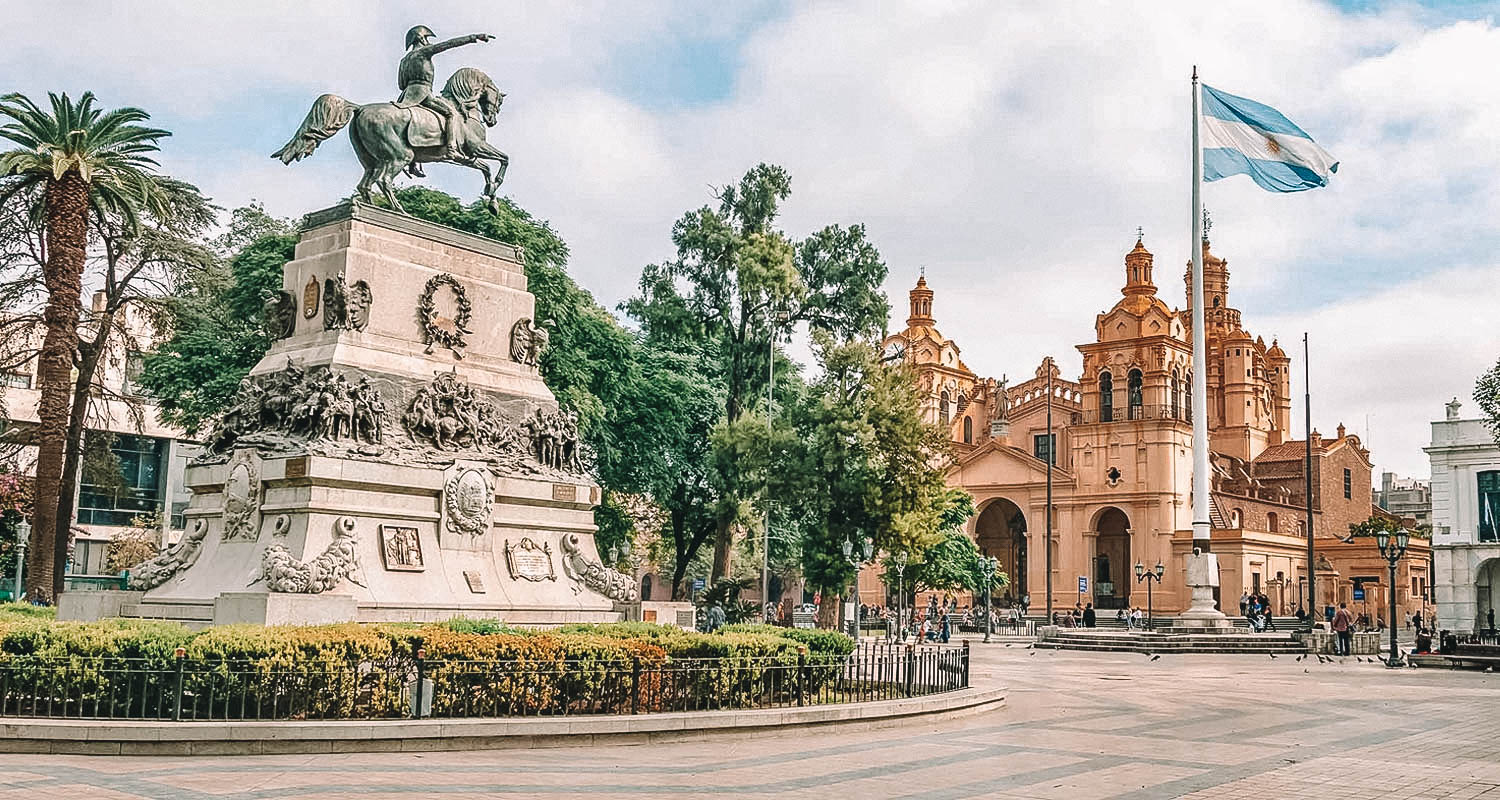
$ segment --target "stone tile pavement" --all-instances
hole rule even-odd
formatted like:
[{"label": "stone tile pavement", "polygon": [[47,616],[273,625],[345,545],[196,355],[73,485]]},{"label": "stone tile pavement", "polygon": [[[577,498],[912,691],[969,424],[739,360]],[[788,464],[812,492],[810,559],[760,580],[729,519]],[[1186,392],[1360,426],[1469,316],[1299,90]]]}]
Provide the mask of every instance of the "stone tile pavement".
[{"label": "stone tile pavement", "polygon": [[1259,656],[1163,656],[1035,651],[1020,646],[976,645],[976,679],[1011,686],[1009,706],[960,719],[858,731],[823,728],[741,738],[642,745],[477,752],[218,757],[0,756],[0,798],[201,800],[443,798],[635,797],[833,798],[843,800],[975,798],[1084,800],[1088,798],[1330,798],[1380,796],[1382,800],[1500,798],[1500,676],[1442,670],[1391,670],[1352,660],[1332,664]]}]

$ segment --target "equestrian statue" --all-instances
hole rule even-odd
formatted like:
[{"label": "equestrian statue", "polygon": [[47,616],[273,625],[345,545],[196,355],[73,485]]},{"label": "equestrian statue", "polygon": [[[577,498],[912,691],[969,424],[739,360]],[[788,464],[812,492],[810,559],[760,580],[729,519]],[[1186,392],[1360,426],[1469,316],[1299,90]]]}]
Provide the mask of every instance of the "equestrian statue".
[{"label": "equestrian statue", "polygon": [[[365,172],[356,189],[363,200],[373,202],[372,188],[378,188],[394,210],[402,210],[391,182],[403,169],[414,177],[423,177],[421,163],[446,162],[479,170],[485,177],[484,196],[493,211],[500,205],[496,194],[508,167],[508,156],[486,142],[486,129],[495,126],[504,95],[484,72],[470,67],[459,68],[449,78],[441,93],[434,93],[433,55],[465,45],[494,39],[491,34],[472,34],[438,42],[429,27],[419,25],[407,31],[406,52],[398,68],[399,97],[396,101],[357,105],[333,93],[318,97],[291,141],[271,155],[288,165],[312,154],[320,143],[348,125],[352,144]],[[497,162],[493,173],[489,161]]]}]

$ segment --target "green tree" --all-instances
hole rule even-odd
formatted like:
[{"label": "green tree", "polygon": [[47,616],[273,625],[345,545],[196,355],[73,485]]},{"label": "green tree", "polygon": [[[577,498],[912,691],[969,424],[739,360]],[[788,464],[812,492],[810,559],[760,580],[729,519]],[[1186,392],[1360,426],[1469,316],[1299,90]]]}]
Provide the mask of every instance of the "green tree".
[{"label": "green tree", "polygon": [[916,560],[942,540],[941,531],[961,524],[973,510],[968,494],[946,488],[942,469],[948,454],[947,440],[938,426],[923,423],[914,375],[907,365],[883,363],[874,345],[864,341],[836,343],[825,333],[814,336],[823,374],[809,388],[807,399],[790,413],[794,445],[785,452],[785,466],[778,467],[778,495],[793,497],[802,514],[803,571],[807,580],[827,593],[840,594],[854,579],[854,570],[841,553],[845,539],[856,547],[868,537],[879,551],[905,551]]},{"label": "green tree", "polygon": [[167,304],[171,335],[145,358],[140,384],[156,400],[162,419],[196,435],[221,410],[230,405],[240,382],[268,350],[271,342],[262,323],[263,300],[282,287],[282,267],[292,258],[296,238],[291,229],[252,209],[237,209],[233,214],[242,221],[254,219],[243,231],[252,238],[247,242],[231,228],[230,239],[221,242],[237,249],[232,256],[187,285],[184,291]]},{"label": "green tree", "polygon": [[1500,361],[1494,366],[1479,377],[1474,390],[1473,398],[1478,405],[1485,421],[1498,440],[1500,440]]},{"label": "green tree", "polygon": [[[623,306],[648,334],[671,349],[685,351],[690,346],[709,346],[718,363],[714,372],[724,387],[722,419],[727,431],[719,441],[731,442],[741,418],[763,393],[771,349],[798,323],[845,338],[872,336],[883,328],[890,308],[880,289],[887,270],[875,247],[866,240],[863,226],[828,226],[797,243],[773,227],[782,201],[790,195],[790,177],[781,167],[761,164],[748,171],[738,182],[716,191],[717,207],[705,206],[687,213],[673,226],[672,237],[678,253],[674,260],[644,267],[638,295]],[[716,476],[713,578],[730,575],[733,528],[763,484],[745,481],[748,472],[736,468]]]},{"label": "green tree", "polygon": [[87,259],[90,216],[117,215],[133,228],[141,211],[164,211],[165,201],[152,155],[168,132],[135,124],[150,118],[136,107],[105,111],[95,106],[94,94],[86,92],[75,102],[67,95],[49,94],[50,110],[44,110],[22,94],[0,96],[0,117],[10,121],[0,127],[0,137],[17,147],[0,154],[0,176],[12,176],[0,191],[0,203],[25,202],[45,224],[46,257],[43,273],[48,298],[43,317],[46,333],[37,359],[38,413],[35,501],[28,590],[36,600],[50,601],[61,592],[66,554],[68,520],[59,515],[69,430],[75,356],[78,350],[82,278]]}]

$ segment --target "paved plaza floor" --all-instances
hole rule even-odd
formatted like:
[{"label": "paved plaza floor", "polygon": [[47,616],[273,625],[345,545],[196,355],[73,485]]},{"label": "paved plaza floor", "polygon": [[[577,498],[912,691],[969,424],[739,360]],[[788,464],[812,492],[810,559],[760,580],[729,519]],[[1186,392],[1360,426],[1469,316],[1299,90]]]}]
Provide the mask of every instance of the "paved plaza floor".
[{"label": "paved plaza floor", "polygon": [[1162,656],[1032,651],[1021,646],[976,645],[976,681],[1000,681],[1012,688],[1008,707],[958,719],[855,732],[833,728],[670,744],[476,752],[180,758],[0,755],[0,798],[151,798],[155,800],[258,800],[262,798],[344,798],[709,797],[874,800],[878,798],[1256,798],[1500,798],[1500,675],[1442,670],[1390,670],[1351,659],[1341,664],[1260,656]]}]

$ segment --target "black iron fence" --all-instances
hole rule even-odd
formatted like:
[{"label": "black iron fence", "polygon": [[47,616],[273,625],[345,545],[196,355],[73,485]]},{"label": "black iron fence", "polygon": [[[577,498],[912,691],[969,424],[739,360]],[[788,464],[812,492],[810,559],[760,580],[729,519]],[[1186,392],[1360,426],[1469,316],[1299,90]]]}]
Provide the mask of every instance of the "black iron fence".
[{"label": "black iron fence", "polygon": [[672,658],[660,661],[630,660],[504,661],[429,659],[422,656],[342,665],[196,660],[181,656],[165,659],[3,657],[0,661],[0,717],[188,720],[371,719],[419,717],[460,718],[619,714],[770,708],[894,699],[955,691],[969,686],[969,647],[863,643],[847,656]]}]

